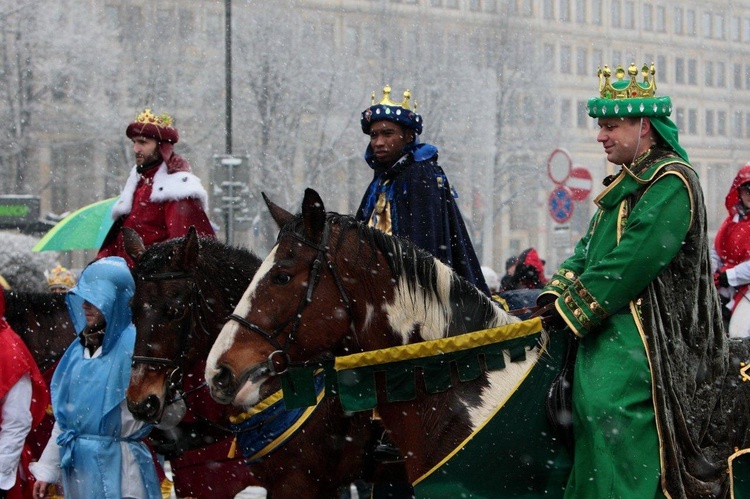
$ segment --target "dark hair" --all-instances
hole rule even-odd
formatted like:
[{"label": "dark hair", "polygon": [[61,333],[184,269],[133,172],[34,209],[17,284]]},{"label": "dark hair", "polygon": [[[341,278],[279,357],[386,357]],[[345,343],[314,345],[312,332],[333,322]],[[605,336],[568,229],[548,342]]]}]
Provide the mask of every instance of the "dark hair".
[{"label": "dark hair", "polygon": [[508,258],[505,263],[505,268],[506,272],[514,265],[516,265],[518,261],[518,257],[515,256],[511,256],[513,257]]}]

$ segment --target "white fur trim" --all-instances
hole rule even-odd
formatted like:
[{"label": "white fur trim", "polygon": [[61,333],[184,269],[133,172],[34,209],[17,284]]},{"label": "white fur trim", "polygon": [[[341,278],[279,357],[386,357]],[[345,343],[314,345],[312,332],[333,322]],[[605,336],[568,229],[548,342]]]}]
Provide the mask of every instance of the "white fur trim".
[{"label": "white fur trim", "polygon": [[[154,176],[150,201],[156,203],[194,198],[200,202],[203,210],[208,212],[208,196],[198,177],[189,172],[178,172],[171,174],[167,174],[167,166],[163,161]],[[133,197],[140,178],[135,166],[133,167],[117,202],[113,207],[112,214],[113,219],[129,214],[132,208]]]}]

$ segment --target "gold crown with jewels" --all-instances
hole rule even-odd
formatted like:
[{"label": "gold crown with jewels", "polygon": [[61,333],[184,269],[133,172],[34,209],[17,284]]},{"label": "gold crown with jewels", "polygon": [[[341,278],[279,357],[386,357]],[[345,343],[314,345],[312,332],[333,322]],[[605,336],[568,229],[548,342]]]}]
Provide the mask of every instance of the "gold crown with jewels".
[{"label": "gold crown with jewels", "polygon": [[153,114],[150,108],[146,108],[144,111],[136,116],[135,123],[142,124],[151,124],[155,125],[159,127],[172,127],[173,119],[167,113],[157,116]]},{"label": "gold crown with jewels", "polygon": [[599,95],[588,100],[587,109],[588,115],[595,118],[630,117],[668,117],[672,110],[671,99],[667,96],[656,96],[655,66],[653,62],[649,68],[645,63],[640,71],[643,77],[643,82],[637,82],[638,68],[632,62],[627,71],[629,78],[625,78],[626,72],[621,65],[617,67],[614,75],[617,80],[611,81],[612,73],[609,67],[605,64],[604,69],[599,68],[597,72],[599,79]]},{"label": "gold crown with jewels", "polygon": [[615,76],[618,80],[612,83],[610,81],[612,73],[609,67],[605,65],[603,70],[599,67],[597,73],[599,80],[599,90],[601,98],[610,99],[641,98],[649,98],[654,97],[656,89],[655,72],[655,64],[652,62],[650,69],[645,63],[641,70],[643,77],[643,82],[637,82],[636,79],[639,72],[635,64],[632,62],[627,71],[630,80],[624,80],[626,72],[621,65],[616,68]]}]

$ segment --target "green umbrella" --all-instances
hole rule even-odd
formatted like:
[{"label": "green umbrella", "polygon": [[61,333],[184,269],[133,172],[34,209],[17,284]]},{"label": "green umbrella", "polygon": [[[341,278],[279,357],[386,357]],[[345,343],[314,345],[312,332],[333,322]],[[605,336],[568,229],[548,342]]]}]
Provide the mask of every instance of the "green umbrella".
[{"label": "green umbrella", "polygon": [[115,197],[85,206],[72,213],[59,222],[50,230],[44,236],[31,250],[36,252],[47,251],[63,251],[85,249],[99,249],[114,221],[111,216],[112,207],[119,198]]}]

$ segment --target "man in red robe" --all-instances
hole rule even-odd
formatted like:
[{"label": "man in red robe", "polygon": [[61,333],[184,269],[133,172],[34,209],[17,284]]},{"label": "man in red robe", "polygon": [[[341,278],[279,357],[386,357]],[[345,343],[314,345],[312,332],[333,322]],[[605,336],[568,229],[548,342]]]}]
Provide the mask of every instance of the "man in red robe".
[{"label": "man in red robe", "polygon": [[96,259],[111,256],[122,256],[132,269],[133,263],[124,248],[122,228],[129,227],[137,232],[147,247],[153,244],[186,235],[190,226],[194,226],[200,236],[215,236],[207,215],[208,196],[199,178],[191,173],[189,163],[183,158],[174,153],[173,147],[179,140],[179,134],[172,124],[172,118],[167,115],[156,116],[147,108],[126,128],[126,135],[132,140],[136,163],[132,170],[117,202],[113,207],[112,213],[115,223],[106,237]]},{"label": "man in red robe", "polygon": [[33,479],[28,469],[31,452],[26,440],[31,430],[41,421],[50,402],[47,387],[27,347],[4,319],[5,306],[4,291],[0,287],[0,498],[19,499],[33,498]]}]

